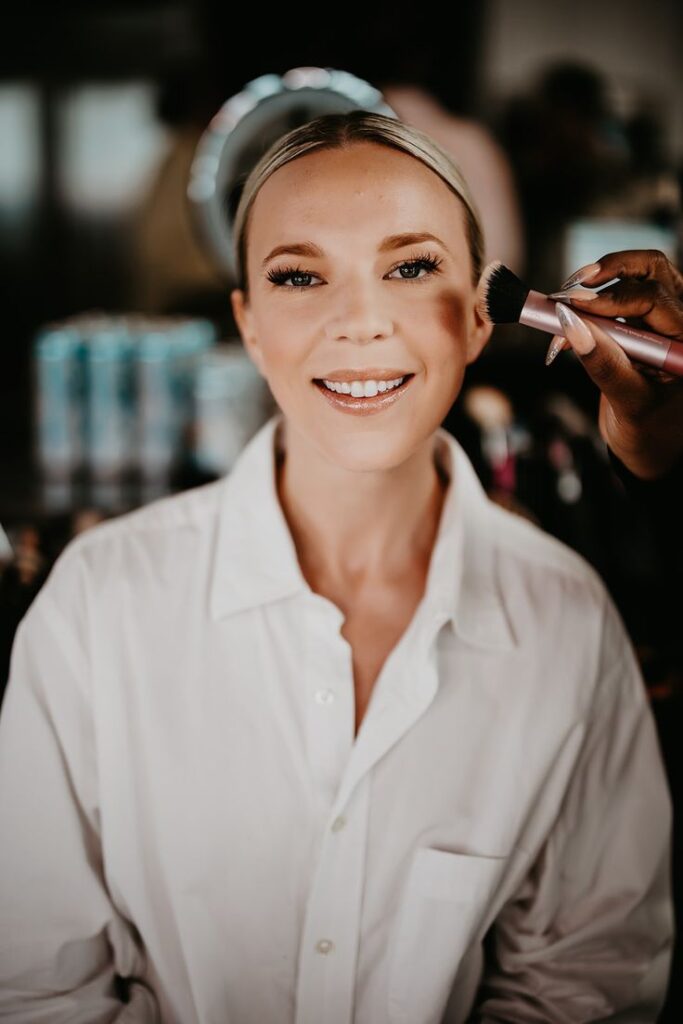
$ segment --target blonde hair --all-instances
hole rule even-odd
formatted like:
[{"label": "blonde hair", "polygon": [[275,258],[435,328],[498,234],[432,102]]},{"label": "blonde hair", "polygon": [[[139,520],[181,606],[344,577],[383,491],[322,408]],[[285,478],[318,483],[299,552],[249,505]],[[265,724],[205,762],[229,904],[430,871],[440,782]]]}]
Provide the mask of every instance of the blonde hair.
[{"label": "blonde hair", "polygon": [[440,177],[463,205],[466,219],[466,230],[472,265],[473,282],[477,283],[482,269],[484,241],[480,218],[466,182],[459,168],[450,157],[431,137],[412,126],[389,116],[364,110],[355,109],[349,112],[326,114],[297,127],[275,141],[263,155],[246,178],[235,214],[233,226],[234,262],[237,274],[237,287],[248,293],[247,269],[247,238],[251,209],[261,187],[275,171],[292,161],[312,151],[345,148],[357,142],[368,141],[399,150],[418,159]]}]

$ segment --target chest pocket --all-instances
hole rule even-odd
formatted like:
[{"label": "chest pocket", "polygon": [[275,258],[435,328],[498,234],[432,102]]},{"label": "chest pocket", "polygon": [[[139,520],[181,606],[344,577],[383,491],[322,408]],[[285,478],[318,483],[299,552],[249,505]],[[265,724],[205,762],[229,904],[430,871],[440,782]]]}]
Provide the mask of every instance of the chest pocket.
[{"label": "chest pocket", "polygon": [[474,942],[481,939],[490,905],[508,861],[508,857],[488,857],[468,855],[424,847],[417,850],[413,859],[399,909],[389,954],[388,1013],[391,1024],[440,1024],[460,961]]}]

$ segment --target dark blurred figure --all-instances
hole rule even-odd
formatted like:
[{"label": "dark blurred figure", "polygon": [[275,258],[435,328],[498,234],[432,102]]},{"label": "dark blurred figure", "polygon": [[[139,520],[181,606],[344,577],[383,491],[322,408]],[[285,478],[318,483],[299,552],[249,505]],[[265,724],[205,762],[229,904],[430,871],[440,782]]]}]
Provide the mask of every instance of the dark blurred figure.
[{"label": "dark blurred figure", "polygon": [[505,108],[499,125],[500,137],[514,167],[522,204],[527,238],[527,276],[539,290],[553,291],[563,275],[563,252],[564,228],[575,218],[597,216],[641,218],[670,226],[678,211],[679,197],[675,171],[664,153],[656,112],[641,102],[631,118],[620,117],[611,98],[608,83],[598,70],[569,61],[547,68],[527,94],[513,98]]}]

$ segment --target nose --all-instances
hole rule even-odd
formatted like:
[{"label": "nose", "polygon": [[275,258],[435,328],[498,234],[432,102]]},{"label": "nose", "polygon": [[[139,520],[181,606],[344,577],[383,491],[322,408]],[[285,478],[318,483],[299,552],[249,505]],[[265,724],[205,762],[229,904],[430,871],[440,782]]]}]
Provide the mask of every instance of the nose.
[{"label": "nose", "polygon": [[325,327],[327,340],[363,343],[383,339],[391,336],[394,330],[393,321],[386,307],[387,298],[379,294],[374,282],[365,280],[344,285],[340,290]]}]

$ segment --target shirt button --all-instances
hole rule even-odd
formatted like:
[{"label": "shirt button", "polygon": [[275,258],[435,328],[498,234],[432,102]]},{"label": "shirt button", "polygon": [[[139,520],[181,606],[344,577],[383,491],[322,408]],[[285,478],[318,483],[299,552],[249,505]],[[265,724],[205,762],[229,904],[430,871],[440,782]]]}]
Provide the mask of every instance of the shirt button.
[{"label": "shirt button", "polygon": [[346,820],[344,816],[338,816],[334,821],[331,826],[331,830],[334,832],[339,832],[344,828],[346,824]]},{"label": "shirt button", "polygon": [[316,951],[322,955],[326,955],[333,951],[334,945],[332,941],[325,939],[320,939],[316,944]]},{"label": "shirt button", "polygon": [[316,701],[321,704],[327,704],[332,702],[335,698],[335,694],[331,690],[325,689],[321,689],[316,691],[315,696]]}]

